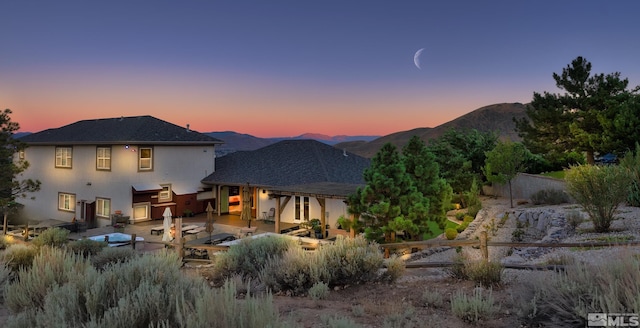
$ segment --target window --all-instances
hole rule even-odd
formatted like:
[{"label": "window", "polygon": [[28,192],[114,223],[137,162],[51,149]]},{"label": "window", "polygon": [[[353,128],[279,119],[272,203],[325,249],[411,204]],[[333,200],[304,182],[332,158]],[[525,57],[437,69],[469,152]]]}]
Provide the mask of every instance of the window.
[{"label": "window", "polygon": [[295,197],[295,208],[294,219],[296,220],[300,220],[301,198],[302,197],[296,196]]},{"label": "window", "polygon": [[150,210],[150,203],[139,203],[133,205],[133,212],[134,220],[142,219],[146,219],[150,218],[149,214]]},{"label": "window", "polygon": [[139,150],[139,170],[151,170],[153,169],[152,164],[152,148],[142,148],[142,146]]},{"label": "window", "polygon": [[75,194],[61,193],[59,193],[59,201],[58,208],[59,210],[76,212],[75,211],[76,202],[75,199]]},{"label": "window", "polygon": [[159,192],[158,197],[158,201],[161,202],[171,201],[172,199],[172,192],[171,185],[169,184],[164,184],[160,186],[162,187],[162,191]]},{"label": "window", "polygon": [[96,169],[99,170],[110,170],[111,168],[111,148],[109,147],[98,147],[96,151]]},{"label": "window", "polygon": [[110,215],[110,199],[101,198],[97,198],[96,201],[96,215],[102,217],[109,217]]},{"label": "window", "polygon": [[19,160],[24,160],[25,158],[25,151],[23,150],[19,150],[18,155]]},{"label": "window", "polygon": [[71,168],[72,166],[72,148],[70,147],[56,147],[56,158],[55,167],[66,168]]},{"label": "window", "polygon": [[310,216],[309,201],[309,197],[304,197],[303,209],[304,213],[304,220],[307,221],[309,220]]}]

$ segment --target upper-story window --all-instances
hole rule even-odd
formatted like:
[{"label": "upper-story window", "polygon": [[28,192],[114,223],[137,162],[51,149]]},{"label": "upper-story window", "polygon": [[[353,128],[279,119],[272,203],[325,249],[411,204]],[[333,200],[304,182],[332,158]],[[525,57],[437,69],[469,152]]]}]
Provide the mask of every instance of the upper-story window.
[{"label": "upper-story window", "polygon": [[71,168],[72,166],[72,147],[56,147],[56,156],[55,167],[66,168]]},{"label": "upper-story window", "polygon": [[139,150],[139,170],[152,170],[153,168],[153,149],[150,147],[140,147]]},{"label": "upper-story window", "polygon": [[67,211],[71,211],[75,212],[76,200],[75,202],[76,197],[75,194],[63,193],[59,193],[59,200],[58,209],[60,210]]},{"label": "upper-story window", "polygon": [[111,168],[111,148],[109,147],[97,147],[96,152],[96,169],[99,170],[110,170]]},{"label": "upper-story window", "polygon": [[169,184],[163,184],[161,185],[162,189],[158,195],[158,201],[161,202],[171,201],[172,199],[172,192],[171,185]]},{"label": "upper-story window", "polygon": [[102,198],[97,198],[96,201],[96,215],[102,217],[109,217],[110,215],[111,208],[110,203],[110,199]]}]

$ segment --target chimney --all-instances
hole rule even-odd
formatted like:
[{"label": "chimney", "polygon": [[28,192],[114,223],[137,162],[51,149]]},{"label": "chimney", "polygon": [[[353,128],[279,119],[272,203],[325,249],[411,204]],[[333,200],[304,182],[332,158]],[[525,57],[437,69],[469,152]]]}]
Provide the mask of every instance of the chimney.
[{"label": "chimney", "polygon": [[190,124],[186,124],[186,128],[187,132],[190,132]]}]

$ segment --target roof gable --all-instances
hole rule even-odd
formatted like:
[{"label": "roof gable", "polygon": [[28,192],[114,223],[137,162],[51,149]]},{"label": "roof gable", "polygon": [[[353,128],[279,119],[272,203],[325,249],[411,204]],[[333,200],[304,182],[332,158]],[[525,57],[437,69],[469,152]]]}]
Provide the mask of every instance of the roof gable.
[{"label": "roof gable", "polygon": [[59,128],[49,129],[22,137],[20,140],[29,144],[59,144],[63,143],[74,144],[115,144],[128,143],[181,144],[220,144],[222,141],[198,132],[149,116],[135,116],[133,117],[126,117],[88,120],[79,121]]},{"label": "roof gable", "polygon": [[248,183],[252,185],[271,186],[292,186],[325,183],[334,183],[358,185],[364,185],[363,172],[371,164],[369,159],[347,152],[314,140],[286,140],[252,151],[236,152],[216,159],[216,171],[203,180],[203,183],[240,185]]}]

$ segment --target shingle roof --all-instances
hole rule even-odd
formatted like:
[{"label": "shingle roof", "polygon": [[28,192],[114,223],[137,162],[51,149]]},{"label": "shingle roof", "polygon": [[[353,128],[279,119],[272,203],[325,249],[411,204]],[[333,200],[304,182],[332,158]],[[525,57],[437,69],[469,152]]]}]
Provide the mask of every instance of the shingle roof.
[{"label": "shingle roof", "polygon": [[28,144],[38,144],[42,145],[67,143],[68,144],[114,144],[137,143],[174,144],[222,144],[222,141],[198,132],[149,116],[136,116],[132,117],[126,117],[86,120],[76,122],[59,128],[49,129],[22,137],[20,140]]},{"label": "shingle roof", "polygon": [[236,152],[216,159],[216,171],[201,181],[206,184],[239,185],[249,184],[255,186],[269,187],[277,190],[327,194],[336,193],[345,196],[354,191],[359,186],[364,185],[363,172],[370,164],[369,159],[341,150],[314,140],[286,140],[252,151],[246,151]]}]

